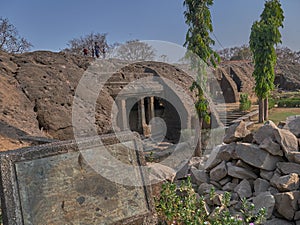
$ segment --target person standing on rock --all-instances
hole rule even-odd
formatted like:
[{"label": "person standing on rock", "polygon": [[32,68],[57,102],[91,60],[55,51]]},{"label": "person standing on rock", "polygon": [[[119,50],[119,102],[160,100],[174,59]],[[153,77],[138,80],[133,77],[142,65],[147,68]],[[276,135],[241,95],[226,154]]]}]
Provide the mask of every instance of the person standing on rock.
[{"label": "person standing on rock", "polygon": [[100,45],[99,47],[98,42],[95,42],[94,48],[95,54],[95,55],[98,59],[100,56]]},{"label": "person standing on rock", "polygon": [[87,56],[88,54],[88,49],[86,48],[84,48],[83,51],[84,56]]}]

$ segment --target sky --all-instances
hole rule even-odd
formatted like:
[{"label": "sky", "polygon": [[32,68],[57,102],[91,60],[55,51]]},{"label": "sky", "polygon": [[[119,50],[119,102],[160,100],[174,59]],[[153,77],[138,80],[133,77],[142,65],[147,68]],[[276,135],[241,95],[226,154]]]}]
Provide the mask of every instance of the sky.
[{"label": "sky", "polygon": [[[109,45],[117,42],[122,43],[128,40],[138,39],[141,40],[157,40],[174,43],[182,46],[185,40],[185,36],[187,29],[183,13],[185,9],[183,5],[183,0],[70,0],[0,0],[0,16],[8,19],[17,29],[20,35],[24,37],[34,45],[33,50],[44,50],[59,51],[67,47],[68,41],[74,38],[78,38],[92,32],[107,33],[107,38]],[[258,19],[264,7],[264,0],[214,0],[214,4],[211,8],[214,31],[212,37],[216,39],[215,49],[219,49],[243,45],[249,42],[250,29],[254,21]],[[283,39],[283,45],[290,48],[295,51],[300,51],[300,0],[281,0],[282,6],[285,13],[285,17],[284,28],[281,30]]]}]

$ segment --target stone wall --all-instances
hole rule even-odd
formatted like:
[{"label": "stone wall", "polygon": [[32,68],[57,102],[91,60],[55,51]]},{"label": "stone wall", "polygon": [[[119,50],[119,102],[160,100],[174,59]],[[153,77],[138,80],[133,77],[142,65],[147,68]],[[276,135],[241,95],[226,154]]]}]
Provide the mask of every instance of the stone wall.
[{"label": "stone wall", "polygon": [[190,170],[192,181],[195,184],[199,194],[206,195],[208,190],[213,187],[217,190],[217,198],[222,199],[225,191],[232,193],[231,206],[231,210],[237,212],[240,207],[239,200],[245,198],[254,203],[257,208],[266,207],[268,222],[265,224],[300,224],[300,191],[299,187],[300,161],[299,143],[300,133],[300,117],[289,118],[285,127],[279,128],[273,122],[269,121],[254,133],[248,131],[244,122],[237,123],[231,126],[227,131],[223,144],[214,149],[204,166],[198,165],[192,166]]}]

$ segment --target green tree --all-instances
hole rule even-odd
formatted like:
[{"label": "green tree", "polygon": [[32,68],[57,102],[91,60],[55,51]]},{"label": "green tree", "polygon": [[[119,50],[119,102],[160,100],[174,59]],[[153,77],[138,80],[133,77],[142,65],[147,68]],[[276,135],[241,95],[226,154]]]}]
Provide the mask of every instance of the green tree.
[{"label": "green tree", "polygon": [[270,0],[265,2],[265,6],[263,11],[260,17],[260,21],[255,21],[252,26],[251,30],[250,39],[250,48],[253,54],[254,66],[254,70],[253,75],[255,79],[256,83],[255,90],[257,96],[259,100],[259,122],[263,122],[263,121],[268,119],[268,98],[271,92],[274,88],[275,70],[274,68],[276,64],[277,59],[275,47],[278,43],[281,43],[281,34],[279,30],[280,27],[283,27],[284,15],[279,0]]},{"label": "green tree", "polygon": [[[184,13],[186,23],[189,27],[186,36],[186,40],[184,45],[187,49],[195,54],[207,64],[212,65],[216,67],[217,62],[220,60],[218,54],[210,47],[215,44],[214,40],[209,36],[213,31],[210,9],[209,9],[213,4],[213,0],[185,0],[183,5],[187,8]],[[205,69],[205,65],[198,65],[202,62],[198,62],[196,66],[198,75],[196,79],[191,86],[191,91],[195,90],[197,93],[197,100],[195,105],[199,120],[199,129],[198,133],[199,137],[198,143],[195,152],[195,156],[199,156],[202,154],[201,147],[201,130],[203,121],[209,122],[210,118],[208,110],[209,110],[209,105],[205,95],[205,91],[204,89],[206,80],[204,77],[206,74]]]}]

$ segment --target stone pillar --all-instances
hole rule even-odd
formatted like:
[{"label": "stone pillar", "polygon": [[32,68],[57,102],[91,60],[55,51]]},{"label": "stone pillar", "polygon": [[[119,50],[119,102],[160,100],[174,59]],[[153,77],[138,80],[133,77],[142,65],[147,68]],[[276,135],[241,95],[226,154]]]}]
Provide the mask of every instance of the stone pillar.
[{"label": "stone pillar", "polygon": [[128,129],[127,113],[126,105],[126,101],[125,99],[121,99],[119,105],[119,111],[121,119],[121,130],[125,130]]},{"label": "stone pillar", "polygon": [[148,121],[149,121],[153,118],[155,117],[154,101],[154,97],[152,95],[150,98],[149,96],[148,107],[148,117],[149,115]]},{"label": "stone pillar", "polygon": [[141,118],[141,123],[143,127],[146,123],[145,111],[144,98],[141,98],[140,103]]},{"label": "stone pillar", "polygon": [[138,104],[139,118],[139,129],[142,133],[145,137],[149,136],[149,129],[146,123],[145,107],[144,102],[144,98],[141,98]]}]

